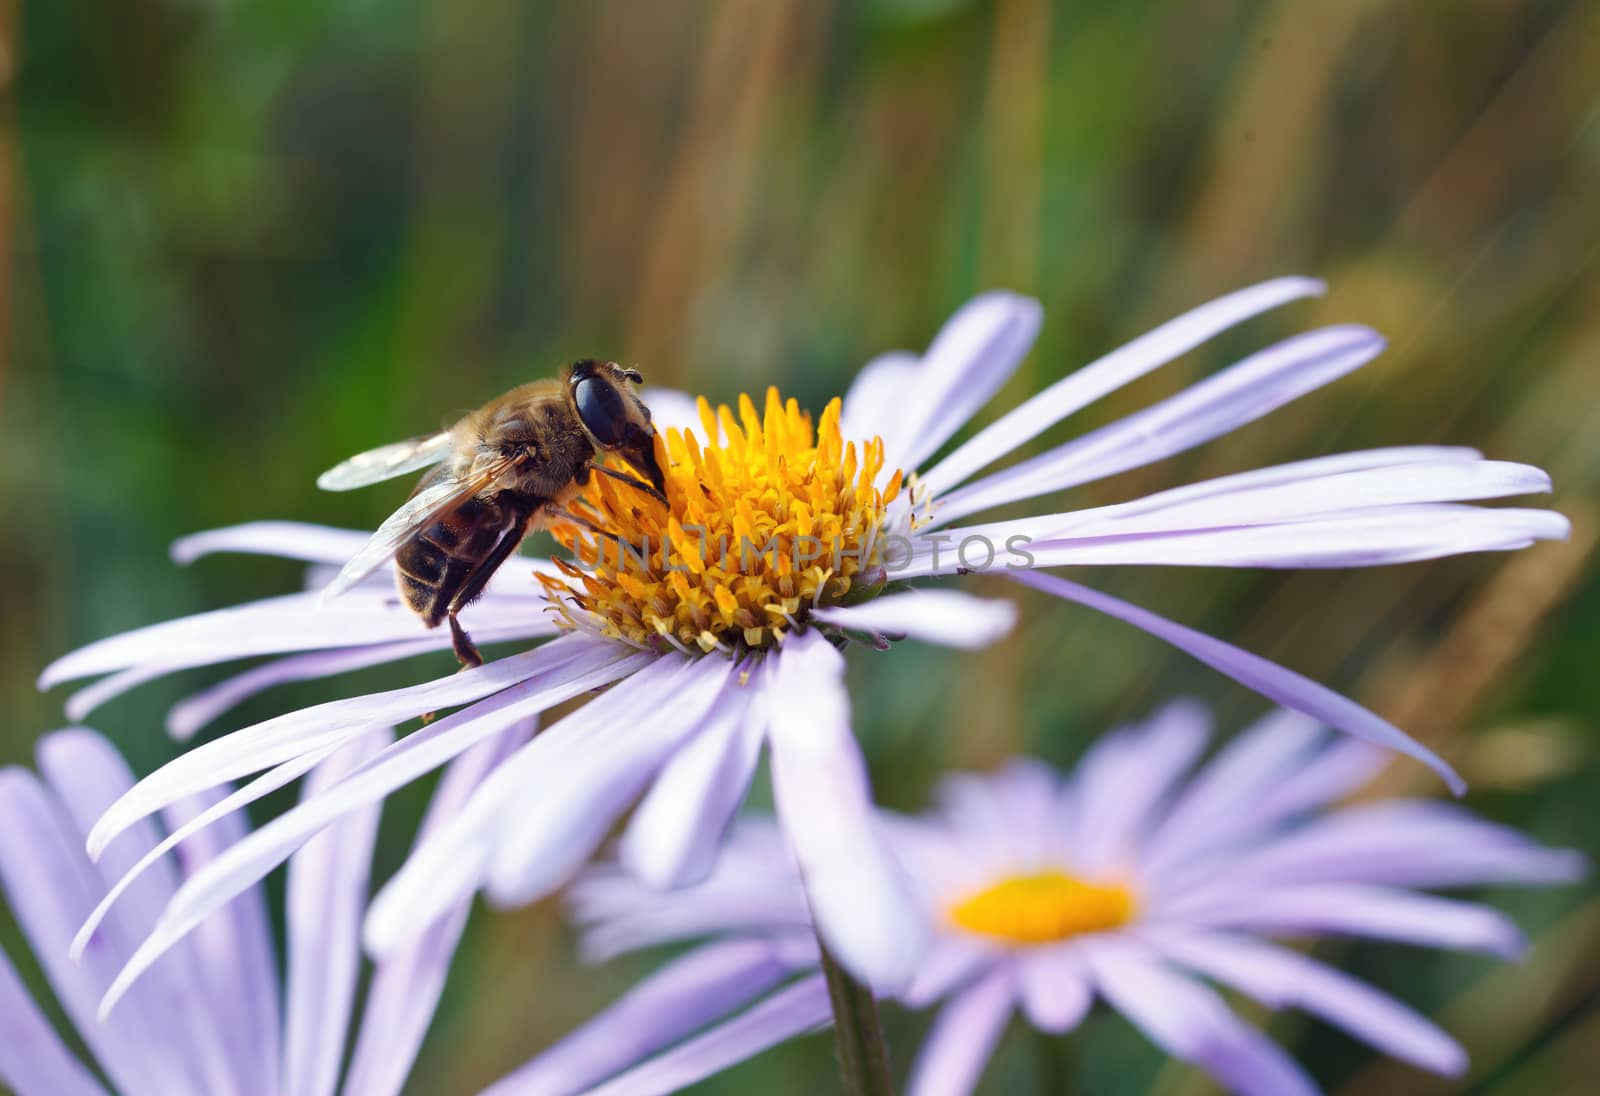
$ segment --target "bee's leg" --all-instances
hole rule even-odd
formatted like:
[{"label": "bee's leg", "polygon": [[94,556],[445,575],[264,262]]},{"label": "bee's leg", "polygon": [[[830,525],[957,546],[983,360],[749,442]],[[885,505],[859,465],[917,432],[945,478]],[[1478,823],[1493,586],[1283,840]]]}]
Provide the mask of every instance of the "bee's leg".
[{"label": "bee's leg", "polygon": [[458,608],[452,608],[447,615],[451,633],[454,652],[463,669],[471,669],[483,665],[483,659],[480,651],[459,623],[457,616]]},{"label": "bee's leg", "polygon": [[477,647],[458,622],[458,613],[482,594],[489,580],[499,568],[519,547],[526,532],[529,516],[523,515],[515,519],[487,557],[475,569],[451,600],[447,614],[451,632],[454,651],[464,670],[482,666],[483,658]]},{"label": "bee's leg", "polygon": [[667,498],[659,491],[649,484],[626,474],[601,465],[590,465],[593,470],[632,487],[649,495],[665,505],[669,503]]},{"label": "bee's leg", "polygon": [[593,521],[569,509],[564,509],[552,504],[546,507],[546,513],[553,517],[571,522],[597,535],[608,538],[615,542],[621,541],[617,534],[602,528]]}]

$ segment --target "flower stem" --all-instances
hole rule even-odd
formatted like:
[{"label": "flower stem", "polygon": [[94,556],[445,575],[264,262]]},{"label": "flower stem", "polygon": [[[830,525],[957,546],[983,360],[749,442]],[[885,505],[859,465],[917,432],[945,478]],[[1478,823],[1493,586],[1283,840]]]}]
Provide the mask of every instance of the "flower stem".
[{"label": "flower stem", "polygon": [[889,1072],[887,1051],[875,999],[871,991],[853,979],[839,964],[819,937],[818,942],[834,1018],[834,1030],[844,1088],[850,1096],[894,1096]]},{"label": "flower stem", "polygon": [[1071,1081],[1071,1054],[1068,1040],[1058,1035],[1052,1035],[1041,1031],[1034,1034],[1038,1052],[1038,1062],[1040,1069],[1040,1093],[1049,1096],[1066,1096],[1074,1090]]}]

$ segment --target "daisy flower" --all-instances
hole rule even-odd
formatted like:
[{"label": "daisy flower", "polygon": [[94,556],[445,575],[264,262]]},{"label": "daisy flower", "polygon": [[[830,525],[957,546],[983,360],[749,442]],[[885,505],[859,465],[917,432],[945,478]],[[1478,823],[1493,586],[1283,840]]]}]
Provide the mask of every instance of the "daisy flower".
[{"label": "daisy flower", "polygon": [[[175,803],[163,812],[168,837],[151,821],[127,829],[92,863],[82,849],[91,823],[134,782],[117,749],[93,730],[71,729],[45,736],[38,745],[39,777],[17,766],[0,770],[0,887],[64,1014],[93,1061],[90,1066],[70,1051],[25,987],[10,960],[0,951],[0,1087],[19,1096],[90,1096],[111,1090],[127,1096],[328,1096],[336,1091],[371,1096],[400,1092],[427,1029],[466,915],[466,905],[374,968],[354,1040],[348,1040],[361,965],[359,938],[380,805],[350,813],[299,851],[288,869],[286,984],[281,987],[264,889],[249,888],[165,955],[116,1009],[99,1008],[101,997],[154,926],[177,889],[248,832],[243,817],[220,789]],[[527,734],[525,729],[459,758],[440,784],[423,825],[436,828],[454,812],[497,757]],[[364,733],[311,770],[304,796],[314,797],[382,749],[392,736],[385,731]],[[69,957],[70,933],[118,886],[126,892],[77,953]],[[177,865],[163,861],[127,885],[128,872],[188,836]]]},{"label": "daisy flower", "polygon": [[[902,589],[906,582],[992,568],[1147,630],[1285,706],[1427,762],[1459,789],[1446,763],[1376,715],[1291,671],[1127,603],[1033,569],[1100,564],[1278,567],[1364,566],[1515,547],[1566,534],[1566,520],[1549,510],[1470,506],[1466,502],[1548,490],[1545,473],[1457,448],[1410,447],[1341,454],[1198,483],[1112,506],[970,525],[964,520],[994,507],[1060,492],[1201,445],[1357,368],[1379,353],[1384,341],[1365,326],[1328,326],[1279,342],[1141,411],[994,472],[983,472],[1064,418],[1258,313],[1322,291],[1315,281],[1284,277],[1195,308],[1049,387],[934,459],[1017,368],[1042,322],[1037,302],[994,292],[965,305],[922,355],[891,354],[873,361],[815,420],[775,392],[718,409],[666,391],[652,395],[666,507],[592,476],[580,502],[608,538],[571,524],[553,530],[569,557],[504,566],[466,620],[479,641],[519,641],[524,649],[476,669],[289,713],[200,744],[146,778],[109,808],[88,836],[93,857],[130,825],[184,796],[255,774],[240,802],[283,784],[347,740],[432,713],[450,713],[401,739],[218,858],[177,894],[136,967],[327,826],[536,713],[610,686],[508,758],[377,894],[364,927],[369,950],[386,956],[479,888],[502,907],[550,895],[585,863],[620,816],[637,804],[622,844],[623,862],[651,885],[679,885],[703,877],[766,749],[781,823],[802,867],[822,938],[847,969],[880,985],[910,979],[919,965],[923,937],[906,929],[915,900],[873,834],[866,768],[852,732],[842,650],[853,637],[881,649],[902,636],[966,648],[990,643],[1013,626],[1014,606],[951,589]],[[54,663],[41,683],[110,674],[68,702],[74,718],[124,689],[182,668],[262,655],[278,656],[187,700],[171,713],[172,730],[186,737],[244,697],[284,681],[319,677],[446,647],[449,636],[425,631],[380,573],[322,609],[312,590],[151,626],[89,645]],[[180,561],[224,549],[305,559],[317,587],[364,546],[366,534],[269,522],[202,534],[176,546]]]},{"label": "daisy flower", "polygon": [[[1387,994],[1273,938],[1359,937],[1514,957],[1524,944],[1513,923],[1487,906],[1422,893],[1423,888],[1570,882],[1586,871],[1579,853],[1542,848],[1521,834],[1437,801],[1393,800],[1329,806],[1371,777],[1385,756],[1365,743],[1335,740],[1298,713],[1274,712],[1191,773],[1211,733],[1207,713],[1197,705],[1177,702],[1144,723],[1107,734],[1065,778],[1039,762],[1019,760],[990,775],[955,775],[942,782],[937,810],[917,818],[878,814],[880,837],[904,867],[935,934],[929,957],[898,1000],[909,1009],[939,1008],[910,1069],[909,1096],[951,1096],[972,1091],[1013,1013],[1046,1034],[1070,1033],[1099,999],[1127,1018],[1166,1054],[1196,1064],[1234,1091],[1287,1096],[1317,1089],[1285,1051],[1230,1011],[1211,982],[1275,1009],[1297,1007],[1390,1055],[1439,1074],[1460,1075],[1467,1056],[1447,1032]],[[588,868],[567,895],[591,961],[651,946],[699,941],[600,1015],[488,1090],[486,1096],[547,1096],[592,1089],[593,1096],[646,1096],[683,1087],[786,1039],[827,1024],[830,1013],[800,874],[771,818],[741,819],[721,860],[706,881],[665,894],[642,885],[615,861]]]}]

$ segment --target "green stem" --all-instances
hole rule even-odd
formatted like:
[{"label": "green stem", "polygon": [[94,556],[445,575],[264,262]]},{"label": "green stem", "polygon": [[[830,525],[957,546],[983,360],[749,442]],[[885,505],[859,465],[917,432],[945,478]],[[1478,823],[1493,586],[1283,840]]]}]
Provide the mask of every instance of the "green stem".
[{"label": "green stem", "polygon": [[1033,1034],[1038,1050],[1040,1073],[1040,1092],[1046,1096],[1065,1096],[1072,1091],[1070,1045],[1065,1037],[1038,1031]]},{"label": "green stem", "polygon": [[834,1018],[834,1030],[844,1088],[850,1096],[893,1096],[886,1045],[874,996],[868,989],[857,982],[840,966],[819,937],[818,942]]}]

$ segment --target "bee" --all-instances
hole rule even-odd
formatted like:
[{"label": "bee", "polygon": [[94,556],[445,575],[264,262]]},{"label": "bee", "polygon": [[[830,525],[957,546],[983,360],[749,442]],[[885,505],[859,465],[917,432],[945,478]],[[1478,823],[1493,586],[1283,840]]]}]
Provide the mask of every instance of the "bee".
[{"label": "bee", "polygon": [[[393,557],[400,597],[432,629],[448,619],[455,653],[464,669],[482,665],[482,656],[458,620],[459,612],[482,594],[491,576],[514,554],[527,534],[560,517],[610,536],[566,507],[593,472],[610,476],[664,503],[664,478],[655,456],[655,432],[648,409],[633,388],[643,381],[639,371],[610,362],[583,360],[566,367],[559,379],[544,379],[513,389],[437,433],[387,445],[356,455],[319,476],[318,487],[333,491],[349,490],[429,467],[406,502],[388,518],[324,591],[324,599],[341,595]],[[649,479],[647,483],[597,462],[612,453]]]}]

